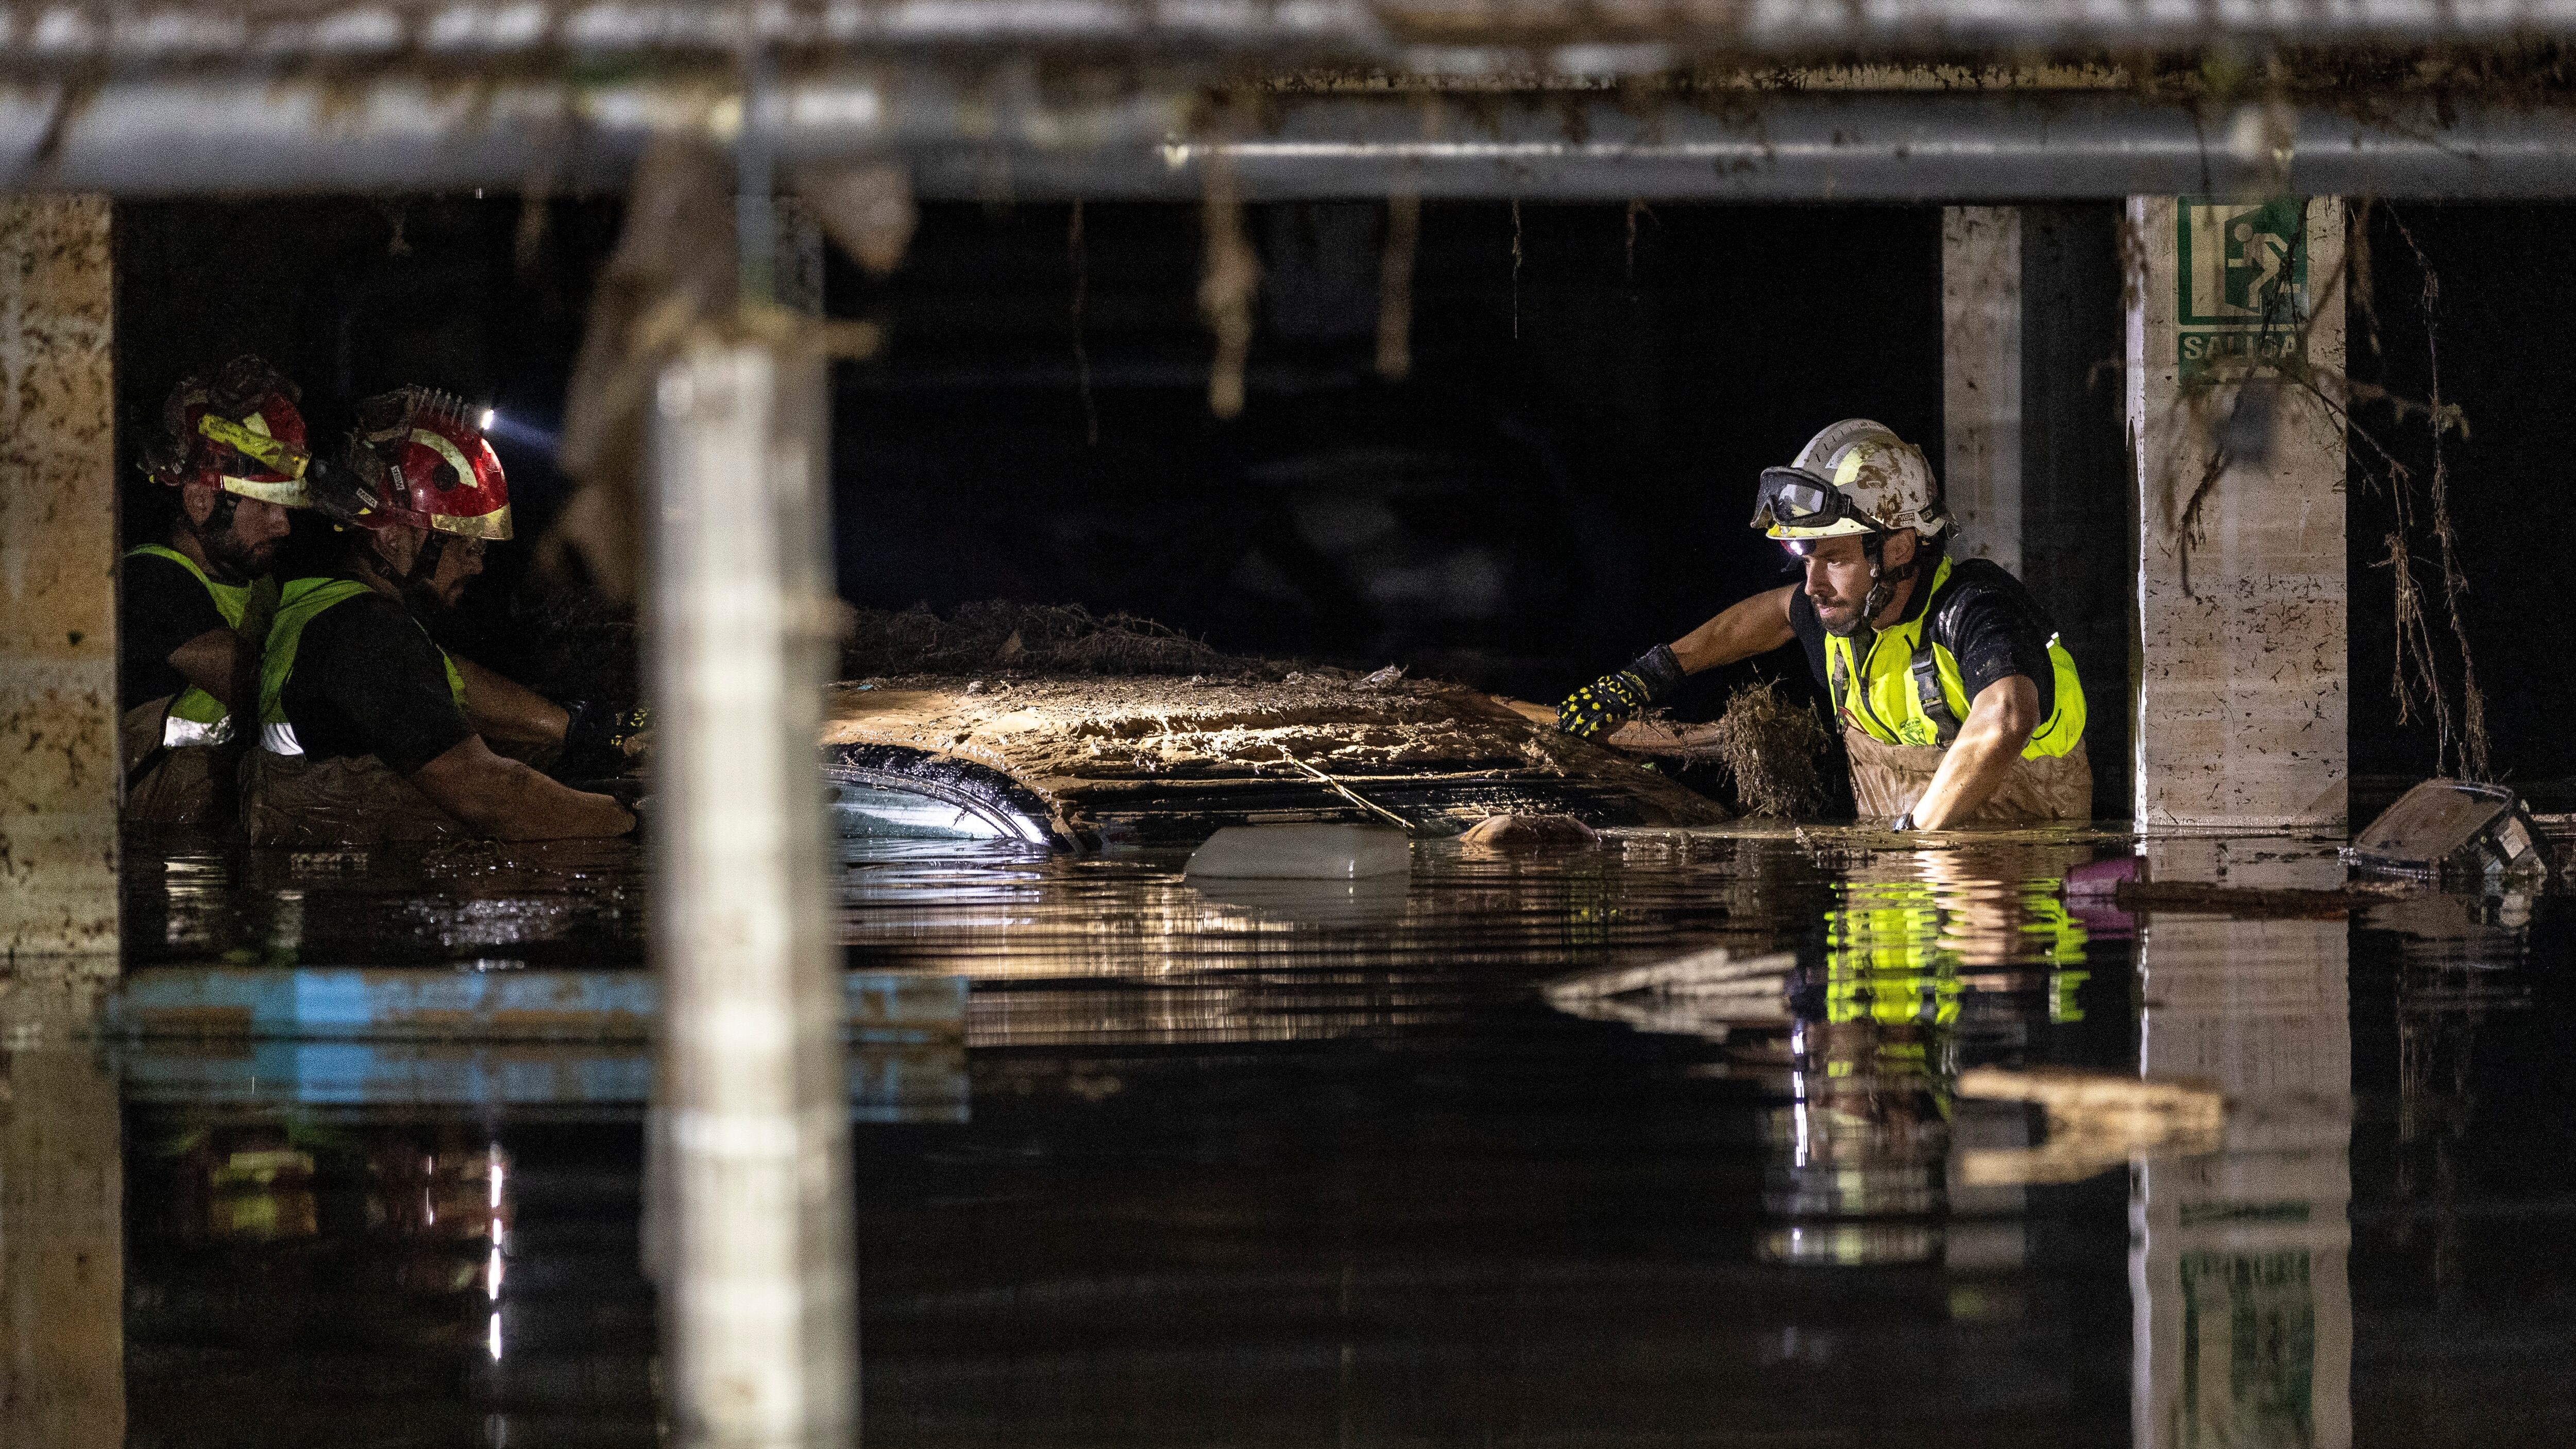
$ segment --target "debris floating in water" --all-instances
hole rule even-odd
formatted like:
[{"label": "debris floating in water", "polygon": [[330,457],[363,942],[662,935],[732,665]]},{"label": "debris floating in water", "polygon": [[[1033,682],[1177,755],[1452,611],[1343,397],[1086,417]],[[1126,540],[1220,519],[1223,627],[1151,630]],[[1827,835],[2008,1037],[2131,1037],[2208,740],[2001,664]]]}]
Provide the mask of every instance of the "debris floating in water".
[{"label": "debris floating in water", "polygon": [[1716,754],[1735,781],[1742,810],[1748,815],[1791,818],[1821,814],[1831,801],[1821,765],[1832,737],[1813,709],[1783,700],[1775,683],[1763,682],[1738,688],[1712,733]]},{"label": "debris floating in water", "polygon": [[2350,857],[2354,866],[2365,871],[2469,884],[2489,882],[2541,882],[2550,873],[2535,825],[2523,800],[2505,786],[2436,778],[2416,785],[2357,835]]},{"label": "debris floating in water", "polygon": [[1461,839],[1465,846],[1492,852],[1532,851],[1556,847],[1585,847],[1598,843],[1598,832],[1571,814],[1501,814],[1488,817],[1465,832]]}]

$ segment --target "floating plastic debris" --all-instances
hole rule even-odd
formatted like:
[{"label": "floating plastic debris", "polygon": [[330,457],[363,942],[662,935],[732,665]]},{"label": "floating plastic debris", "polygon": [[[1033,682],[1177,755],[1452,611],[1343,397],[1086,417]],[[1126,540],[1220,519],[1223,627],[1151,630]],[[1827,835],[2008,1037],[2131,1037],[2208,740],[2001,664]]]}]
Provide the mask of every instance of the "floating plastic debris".
[{"label": "floating plastic debris", "polygon": [[2378,873],[2442,879],[2453,884],[2543,880],[2550,870],[2527,806],[2513,791],[2502,786],[2436,778],[2415,786],[2359,834],[2349,856],[2355,868]]}]

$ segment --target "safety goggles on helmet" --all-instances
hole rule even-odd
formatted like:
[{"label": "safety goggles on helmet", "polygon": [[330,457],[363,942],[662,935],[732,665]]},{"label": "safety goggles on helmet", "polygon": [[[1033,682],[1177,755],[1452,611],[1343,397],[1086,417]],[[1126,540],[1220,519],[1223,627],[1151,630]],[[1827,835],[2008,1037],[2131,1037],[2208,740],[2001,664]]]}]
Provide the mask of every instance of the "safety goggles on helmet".
[{"label": "safety goggles on helmet", "polygon": [[1775,538],[1809,538],[1885,531],[1882,525],[1859,507],[1849,494],[1818,474],[1793,466],[1767,468],[1761,475],[1757,493],[1757,507],[1750,526],[1768,531]]}]

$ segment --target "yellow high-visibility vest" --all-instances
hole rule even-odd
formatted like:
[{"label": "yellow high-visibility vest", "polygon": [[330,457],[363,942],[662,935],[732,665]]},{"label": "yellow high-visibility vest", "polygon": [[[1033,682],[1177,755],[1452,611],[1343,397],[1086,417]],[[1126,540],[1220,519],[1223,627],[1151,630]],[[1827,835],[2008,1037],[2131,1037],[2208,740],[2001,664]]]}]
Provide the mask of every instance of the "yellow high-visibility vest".
[{"label": "yellow high-visibility vest", "polygon": [[[227,706],[202,689],[190,684],[173,698],[164,719],[162,745],[168,748],[208,747],[229,743],[235,731]],[[226,626],[240,628],[252,585],[223,585],[212,580],[195,561],[176,549],[149,543],[129,550],[127,559],[150,555],[177,563],[205,588]]]},{"label": "yellow high-visibility vest", "polygon": [[[282,692],[292,674],[302,631],[313,619],[331,607],[372,591],[365,584],[338,578],[308,578],[289,581],[281,590],[279,606],[262,657],[260,700],[263,748],[274,754],[299,757],[304,752],[283,707]],[[441,648],[440,654],[451,695],[461,711],[465,702],[465,683],[453,659]]]},{"label": "yellow high-visibility vest", "polygon": [[[1834,707],[1843,720],[1885,744],[1947,747],[1972,709],[1961,670],[1950,650],[1929,637],[1927,626],[1952,573],[1952,561],[1944,556],[1934,573],[1923,609],[1870,635],[1865,656],[1857,660],[1850,637],[1828,634],[1826,638],[1829,683]],[[2047,644],[2053,670],[2053,709],[2021,751],[2025,758],[2066,755],[2081,739],[2087,711],[2074,661],[2054,634]]]}]

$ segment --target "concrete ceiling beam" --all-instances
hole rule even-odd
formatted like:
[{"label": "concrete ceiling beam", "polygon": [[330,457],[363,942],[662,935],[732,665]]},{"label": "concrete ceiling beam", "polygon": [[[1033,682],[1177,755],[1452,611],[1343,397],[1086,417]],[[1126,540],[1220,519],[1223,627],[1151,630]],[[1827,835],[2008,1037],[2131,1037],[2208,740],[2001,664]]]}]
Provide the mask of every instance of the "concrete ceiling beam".
[{"label": "concrete ceiling beam", "polygon": [[789,77],[748,104],[727,74],[710,71],[595,84],[543,79],[460,84],[399,75],[370,80],[138,79],[88,86],[0,85],[0,189],[94,191],[129,197],[499,189],[573,192],[616,189],[655,135],[688,130],[731,145],[759,126],[780,167],[901,159],[930,200],[1197,199],[1209,166],[1223,163],[1250,201],[1416,194],[1541,200],[1928,201],[2112,198],[2135,194],[2331,194],[2474,199],[2576,195],[2576,108],[2405,99],[2345,112],[2268,101],[2196,106],[2108,90],[1717,90],[1647,100],[1600,94],[1239,96],[1224,110],[1188,86],[1141,86],[1110,94],[1063,94],[1020,68],[969,82],[934,67],[889,67]]}]

